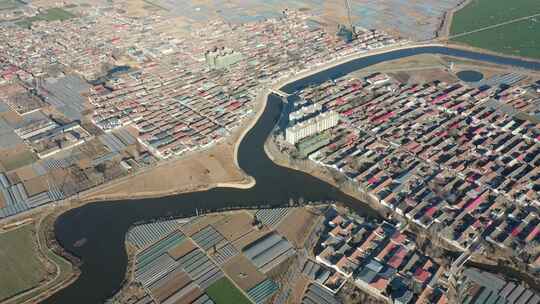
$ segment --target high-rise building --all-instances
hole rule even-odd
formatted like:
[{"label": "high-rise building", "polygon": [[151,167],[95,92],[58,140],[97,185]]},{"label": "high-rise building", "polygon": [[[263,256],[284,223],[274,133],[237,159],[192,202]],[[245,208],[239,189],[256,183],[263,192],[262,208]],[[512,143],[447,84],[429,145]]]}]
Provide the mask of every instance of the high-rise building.
[{"label": "high-rise building", "polygon": [[212,69],[222,69],[226,68],[231,65],[240,61],[244,58],[242,54],[233,50],[225,48],[217,49],[205,53],[205,59],[208,66]]},{"label": "high-rise building", "polygon": [[333,111],[329,111],[320,114],[312,118],[294,125],[286,129],[286,141],[291,144],[295,144],[302,139],[316,134],[326,130],[333,127],[337,125],[339,121],[339,114]]}]

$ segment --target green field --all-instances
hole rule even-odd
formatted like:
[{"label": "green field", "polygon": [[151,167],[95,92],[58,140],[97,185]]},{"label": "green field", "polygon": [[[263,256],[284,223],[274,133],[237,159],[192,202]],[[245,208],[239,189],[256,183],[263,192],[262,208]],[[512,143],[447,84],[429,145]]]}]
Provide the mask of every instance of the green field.
[{"label": "green field", "polygon": [[16,0],[0,0],[0,11],[3,10],[10,10],[15,9],[23,5],[20,1]]},{"label": "green field", "polygon": [[16,230],[0,234],[0,301],[7,298],[36,286],[44,277],[45,271],[42,265],[35,254],[34,249],[34,237],[31,230],[32,225],[27,225]]},{"label": "green field", "polygon": [[[458,42],[467,44],[475,47],[482,48],[511,55],[536,58],[540,58],[540,35],[537,33],[540,25],[540,16],[529,19],[474,33],[454,38],[451,40]],[[466,7],[456,13],[453,18],[450,33],[451,36],[476,30],[486,27],[510,21],[519,18],[540,14],[540,5],[538,0],[473,0]]]},{"label": "green field", "polygon": [[237,304],[251,304],[252,302],[246,297],[242,293],[239,289],[237,289],[229,279],[225,277],[222,278],[210,286],[206,291],[209,297],[217,304],[228,304],[232,303]]},{"label": "green field", "polygon": [[537,22],[526,20],[506,25],[500,28],[496,28],[475,33],[455,38],[454,41],[467,44],[475,47],[487,49],[498,52],[515,56],[527,57],[540,59],[540,17]]},{"label": "green field", "polygon": [[17,22],[18,25],[24,27],[29,27],[33,22],[40,21],[63,21],[75,17],[75,15],[68,11],[62,8],[50,8],[44,12],[32,17]]}]

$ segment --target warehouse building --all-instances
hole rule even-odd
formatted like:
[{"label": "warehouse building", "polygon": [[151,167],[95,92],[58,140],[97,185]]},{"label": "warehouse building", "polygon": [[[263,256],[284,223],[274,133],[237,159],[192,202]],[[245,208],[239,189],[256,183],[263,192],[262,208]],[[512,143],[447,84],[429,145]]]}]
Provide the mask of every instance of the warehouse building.
[{"label": "warehouse building", "polygon": [[247,246],[243,250],[244,255],[262,272],[265,273],[272,269],[291,256],[295,254],[295,251],[290,243],[282,236],[274,232],[272,232],[255,241]]}]

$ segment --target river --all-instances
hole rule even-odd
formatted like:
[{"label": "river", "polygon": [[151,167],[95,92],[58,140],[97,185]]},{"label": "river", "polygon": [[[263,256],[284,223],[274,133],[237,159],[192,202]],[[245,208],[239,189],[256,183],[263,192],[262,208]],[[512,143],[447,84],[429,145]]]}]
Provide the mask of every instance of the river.
[{"label": "river", "polygon": [[[136,222],[171,216],[190,216],[195,214],[195,208],[202,210],[220,209],[229,206],[249,206],[255,204],[281,205],[287,203],[289,199],[313,201],[330,200],[341,201],[359,212],[376,216],[375,212],[366,205],[344,194],[334,187],[307,174],[275,165],[264,152],[264,142],[279,118],[282,104],[280,98],[271,94],[263,114],[257,123],[244,138],[238,150],[238,161],[241,168],[256,179],[256,185],[249,189],[216,188],[207,191],[150,199],[92,203],[66,212],[57,219],[54,229],[57,239],[64,248],[82,259],[81,275],[74,283],[47,299],[44,303],[67,304],[101,303],[116,292],[123,281],[127,264],[127,257],[124,245],[125,236],[129,228]],[[354,60],[286,85],[281,90],[292,93],[311,84],[321,83],[330,79],[341,77],[351,72],[382,62],[425,53],[446,55],[536,70],[540,70],[540,63],[443,47],[428,46],[391,51]],[[79,247],[74,245],[81,239],[86,239],[85,244]]]}]

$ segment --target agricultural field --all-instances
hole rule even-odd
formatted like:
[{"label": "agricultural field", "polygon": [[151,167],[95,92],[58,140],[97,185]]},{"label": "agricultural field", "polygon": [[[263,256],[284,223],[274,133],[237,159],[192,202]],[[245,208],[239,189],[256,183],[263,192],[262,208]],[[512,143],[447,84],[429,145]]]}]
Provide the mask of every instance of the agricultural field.
[{"label": "agricultural field", "polygon": [[224,277],[209,287],[206,292],[211,299],[217,304],[228,304],[232,303],[239,304],[249,304],[252,302],[238,290],[228,278]]},{"label": "agricultural field", "polygon": [[0,11],[5,10],[9,10],[14,9],[22,5],[23,5],[23,3],[17,0],[0,0]]},{"label": "agricultural field", "polygon": [[10,171],[27,165],[32,163],[37,160],[37,158],[34,153],[32,153],[26,146],[20,145],[12,149],[0,150],[0,166],[6,171]]},{"label": "agricultural field", "polygon": [[[464,35],[451,38],[452,41],[511,55],[518,56],[536,58],[540,59],[540,35],[537,34],[540,27],[540,7],[537,0],[516,0],[512,1],[502,0],[472,0],[469,4],[454,15],[450,31],[450,37],[461,34],[468,33]],[[479,31],[477,32],[469,33],[472,31]],[[522,20],[518,19],[526,18]],[[493,26],[497,27],[489,28]]]},{"label": "agricultural field", "polygon": [[244,255],[238,255],[233,258],[224,265],[223,269],[227,274],[236,284],[240,288],[245,291],[247,291],[252,288],[266,279],[265,275],[260,272]]},{"label": "agricultural field", "polygon": [[540,59],[540,17],[536,20],[526,20],[487,30],[455,38],[454,41],[462,43],[476,47],[483,48],[502,53],[515,56],[526,57]]},{"label": "agricultural field", "polygon": [[17,22],[18,25],[24,27],[30,27],[33,22],[38,21],[63,21],[75,17],[75,15],[68,11],[62,8],[54,7],[56,8],[51,8],[46,10],[45,12],[30,18],[25,19],[21,21]]},{"label": "agricultural field", "polygon": [[0,234],[0,301],[26,290],[33,288],[45,277],[45,270],[35,253],[34,246],[34,238],[31,225],[27,225],[12,231]]}]

